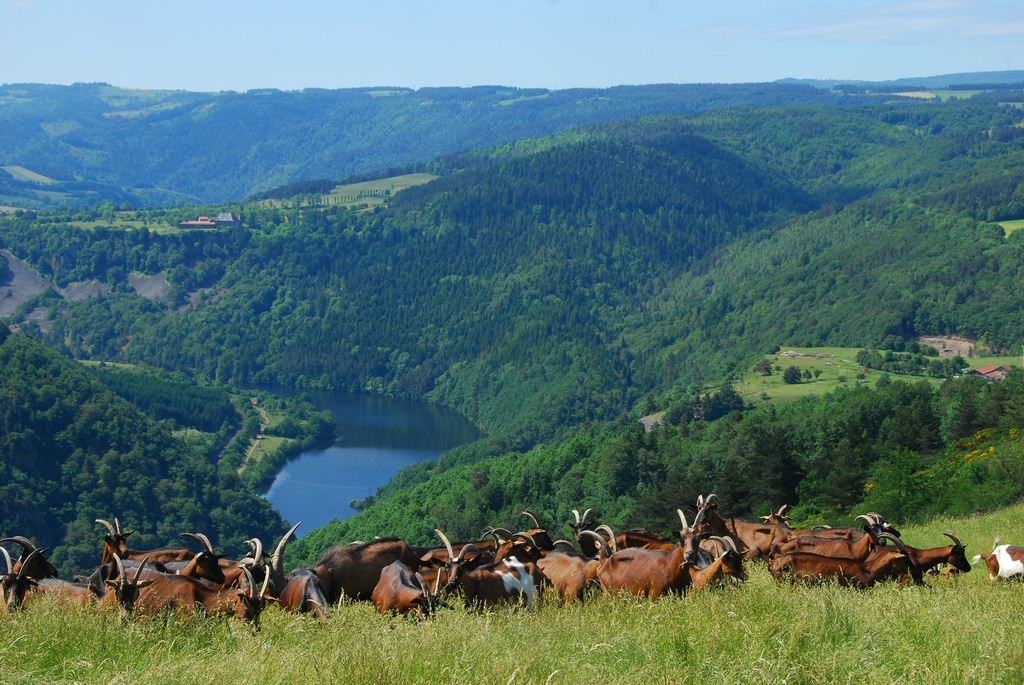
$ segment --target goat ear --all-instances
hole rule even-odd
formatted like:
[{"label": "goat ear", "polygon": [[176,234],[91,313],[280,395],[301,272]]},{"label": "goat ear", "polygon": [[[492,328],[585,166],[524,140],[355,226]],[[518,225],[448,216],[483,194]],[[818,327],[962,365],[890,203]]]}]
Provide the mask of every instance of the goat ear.
[{"label": "goat ear", "polygon": [[139,589],[141,589],[147,587],[155,582],[155,580],[151,579],[147,580],[140,581],[136,584]]}]

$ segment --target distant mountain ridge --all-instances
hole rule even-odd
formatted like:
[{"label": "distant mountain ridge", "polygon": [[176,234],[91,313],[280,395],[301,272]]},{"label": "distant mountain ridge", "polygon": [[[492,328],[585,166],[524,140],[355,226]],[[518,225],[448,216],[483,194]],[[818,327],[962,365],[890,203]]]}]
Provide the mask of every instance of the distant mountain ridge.
[{"label": "distant mountain ridge", "polygon": [[[411,89],[380,87],[328,90],[277,91],[273,89],[212,93],[124,89],[100,83],[65,86],[25,84],[0,85],[0,170],[0,194],[0,205],[34,208],[63,204],[91,206],[99,201],[142,206],[235,201],[288,183],[325,178],[333,179],[427,161],[448,154],[550,135],[576,127],[646,116],[745,107],[796,105],[853,105],[879,101],[881,96],[832,92],[826,87],[781,82],[741,84],[668,84],[592,89],[545,90],[491,86]],[[41,175],[59,184],[33,182],[33,175]]]},{"label": "distant mountain ridge", "polygon": [[918,86],[937,89],[960,85],[1024,83],[1024,70],[1008,70],[991,72],[966,72],[923,77],[907,77],[893,80],[873,81],[854,79],[810,79],[790,78],[780,79],[775,83],[786,84],[798,84],[807,85],[818,88],[830,88],[844,84],[888,87],[901,85]]}]

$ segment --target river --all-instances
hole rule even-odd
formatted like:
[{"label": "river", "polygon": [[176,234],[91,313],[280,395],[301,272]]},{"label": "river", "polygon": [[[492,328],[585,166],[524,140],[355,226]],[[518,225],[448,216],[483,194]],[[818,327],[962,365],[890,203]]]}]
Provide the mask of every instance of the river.
[{"label": "river", "polygon": [[367,394],[341,392],[272,388],[272,392],[285,398],[305,391],[318,409],[331,411],[336,423],[338,439],[328,447],[303,452],[283,468],[265,496],[287,522],[303,522],[298,534],[318,528],[335,519],[344,519],[358,512],[348,504],[373,494],[402,468],[418,462],[435,459],[443,452],[481,437],[480,431],[462,416],[450,410],[426,403]]}]

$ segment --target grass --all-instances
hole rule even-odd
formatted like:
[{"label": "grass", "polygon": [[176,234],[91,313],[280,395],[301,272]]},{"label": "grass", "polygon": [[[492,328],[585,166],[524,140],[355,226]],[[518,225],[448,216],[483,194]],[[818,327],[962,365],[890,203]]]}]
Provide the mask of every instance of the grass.
[{"label": "grass", "polygon": [[11,166],[0,166],[0,168],[6,171],[15,179],[19,181],[30,182],[42,184],[53,184],[57,181],[20,166],[13,165]]},{"label": "grass", "polygon": [[[861,348],[807,348],[783,346],[778,354],[764,355],[772,362],[773,372],[771,376],[763,376],[752,369],[753,364],[748,364],[745,372],[734,385],[735,390],[746,400],[758,404],[767,400],[776,401],[791,401],[809,395],[822,395],[833,391],[842,386],[852,386],[859,383],[869,383],[873,385],[885,373],[874,369],[863,370],[854,360]],[[973,357],[966,360],[971,369],[987,364],[1020,366],[1021,357]],[[790,366],[795,366],[801,371],[818,372],[818,376],[795,384],[786,384],[783,380],[783,370]],[[942,379],[923,376],[908,376],[889,374],[892,379],[926,380],[937,386],[942,383]],[[786,356],[786,352],[793,352],[800,356]]]},{"label": "grass", "polygon": [[1015,231],[1023,227],[1024,227],[1024,219],[1017,220],[997,222],[1004,230],[1005,235],[1008,236]]},{"label": "grass", "polygon": [[[363,209],[371,209],[378,206],[386,205],[392,195],[406,188],[426,183],[438,177],[427,173],[414,173],[362,182],[336,186],[327,195],[317,196],[317,206],[340,206]],[[262,200],[256,205],[266,207],[277,207],[288,206],[291,200]],[[383,194],[390,190],[389,197]]]},{"label": "grass", "polygon": [[[169,615],[120,621],[114,614],[37,604],[21,614],[2,617],[6,637],[0,649],[0,665],[8,683],[66,682],[99,683],[175,682],[180,684],[230,681],[384,683],[649,683],[721,682],[764,683],[905,683],[1020,682],[1024,675],[1024,646],[1016,622],[1024,607],[1021,583],[989,581],[981,566],[959,579],[937,577],[921,588],[884,584],[863,592],[830,585],[814,587],[776,583],[761,565],[750,564],[750,579],[739,587],[654,601],[591,595],[586,603],[566,607],[547,601],[537,610],[499,608],[476,614],[448,607],[426,623],[377,615],[369,603],[349,603],[329,610],[327,623],[270,608],[264,613],[261,632],[254,632],[235,620]],[[989,550],[996,534],[1011,542],[1024,510],[1019,506],[967,519],[945,519],[902,531],[905,541],[918,546],[944,545],[942,530],[954,528],[967,545],[969,554]]]}]

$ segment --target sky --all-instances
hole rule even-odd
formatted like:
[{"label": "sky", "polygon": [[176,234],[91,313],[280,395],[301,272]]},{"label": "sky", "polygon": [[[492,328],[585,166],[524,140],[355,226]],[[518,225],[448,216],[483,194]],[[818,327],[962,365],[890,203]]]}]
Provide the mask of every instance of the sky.
[{"label": "sky", "polygon": [[556,89],[661,83],[737,83],[773,81],[785,78],[875,81],[959,73],[1024,69],[1024,0],[840,0],[795,2],[779,0],[292,0],[0,0],[0,84],[102,82],[126,88],[240,92],[261,87],[288,90],[382,86],[410,87],[494,85]]}]

